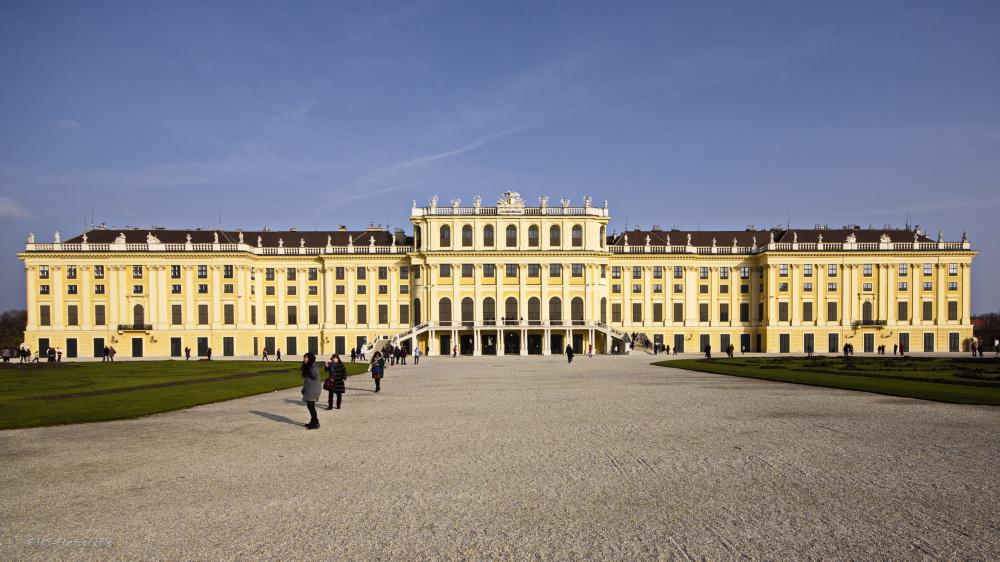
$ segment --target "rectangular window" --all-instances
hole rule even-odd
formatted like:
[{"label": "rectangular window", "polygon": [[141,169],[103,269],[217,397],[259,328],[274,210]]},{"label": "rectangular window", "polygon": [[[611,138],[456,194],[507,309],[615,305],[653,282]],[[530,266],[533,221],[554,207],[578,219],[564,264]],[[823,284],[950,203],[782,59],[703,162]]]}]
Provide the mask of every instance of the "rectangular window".
[{"label": "rectangular window", "polygon": [[719,272],[720,270],[720,279],[729,279],[729,275],[730,269],[729,267],[720,267]]},{"label": "rectangular window", "polygon": [[663,292],[663,284],[661,283],[654,283],[652,286],[652,292],[655,294],[662,294]]},{"label": "rectangular window", "polygon": [[663,277],[663,267],[661,266],[654,266],[653,269],[653,278],[656,279],[662,279]]},{"label": "rectangular window", "polygon": [[612,266],[612,279],[621,279],[621,275],[622,275],[620,266]]},{"label": "rectangular window", "polygon": [[408,280],[409,278],[409,266],[400,266],[399,269],[399,279],[404,280]]},{"label": "rectangular window", "polygon": [[673,292],[676,294],[683,293],[683,284],[677,283],[673,285]]},{"label": "rectangular window", "polygon": [[606,273],[607,275],[606,268],[607,266],[602,264],[601,266],[600,264],[600,276],[602,279],[606,278]]},{"label": "rectangular window", "polygon": [[235,306],[232,304],[224,304],[223,309],[223,317],[224,315],[223,323],[227,325],[231,325],[235,324]]},{"label": "rectangular window", "polygon": [[683,303],[673,303],[673,320],[676,324],[684,321],[683,307]]},{"label": "rectangular window", "polygon": [[388,278],[388,267],[386,266],[379,266],[378,269],[378,279],[381,280],[387,280]]},{"label": "rectangular window", "polygon": [[388,285],[386,284],[382,284],[378,285],[378,294],[383,295],[387,295],[388,293]]},{"label": "rectangular window", "polygon": [[407,285],[400,285],[399,288],[399,293],[402,294],[409,294],[409,286]]},{"label": "rectangular window", "polygon": [[700,286],[699,284],[699,293],[702,294],[708,294],[709,292],[709,285],[705,284],[701,284]]},{"label": "rectangular window", "polygon": [[49,279],[49,266],[45,265],[41,265],[40,267],[39,265],[39,279]]},{"label": "rectangular window", "polygon": [[105,305],[99,304],[95,305],[94,324],[97,325],[106,325]]},{"label": "rectangular window", "polygon": [[39,324],[43,326],[51,326],[51,320],[50,305],[41,305],[39,308]]},{"label": "rectangular window", "polygon": [[506,264],[506,268],[505,277],[514,278],[518,277],[518,268],[517,264]]},{"label": "rectangular window", "polygon": [[908,307],[908,302],[898,302],[898,312],[897,316],[899,321],[905,321],[909,320]]},{"label": "rectangular window", "polygon": [[873,289],[873,283],[869,282],[864,282],[866,283],[862,283],[862,290],[868,292],[872,291]]},{"label": "rectangular window", "polygon": [[789,283],[787,282],[780,282],[782,283],[778,283],[778,291],[781,292],[787,292],[789,288]]},{"label": "rectangular window", "polygon": [[439,264],[439,277],[451,277],[451,264]]},{"label": "rectangular window", "polygon": [[133,279],[142,279],[143,277],[143,270],[142,266],[133,266]]},{"label": "rectangular window", "polygon": [[933,282],[927,281],[928,282],[923,282],[923,290],[926,291],[932,291],[933,289]]},{"label": "rectangular window", "polygon": [[198,284],[197,289],[198,293],[201,294],[207,294],[208,292],[208,284]]},{"label": "rectangular window", "polygon": [[234,284],[230,283],[223,285],[223,292],[227,294],[231,294],[234,293]]},{"label": "rectangular window", "polygon": [[778,320],[784,322],[788,321],[789,317],[789,306],[787,302],[779,302],[778,305]]},{"label": "rectangular window", "polygon": [[932,276],[933,274],[933,264],[931,263],[927,263],[923,264],[923,275],[926,276]]},{"label": "rectangular window", "polygon": [[806,277],[812,277],[813,275],[813,265],[811,264],[804,264],[803,267],[803,276]]},{"label": "rectangular window", "polygon": [[611,290],[612,294],[620,294],[621,292],[621,284],[615,283],[611,285]]},{"label": "rectangular window", "polygon": [[388,304],[378,304],[378,324],[388,324],[389,321],[388,316]]},{"label": "rectangular window", "polygon": [[612,322],[619,323],[622,321],[621,318],[622,314],[621,311],[621,303],[612,303]]},{"label": "rectangular window", "polygon": [[550,268],[549,277],[561,277],[562,265],[557,263],[550,264]]},{"label": "rectangular window", "polygon": [[67,310],[67,324],[71,326],[75,326],[79,324],[78,305],[68,305]]},{"label": "rectangular window", "polygon": [[709,268],[707,267],[700,267],[699,272],[699,278],[704,280],[709,279]]},{"label": "rectangular window", "polygon": [[898,266],[898,275],[902,277],[908,276],[908,264],[902,263],[901,262]]},{"label": "rectangular window", "polygon": [[837,277],[838,273],[838,269],[837,265],[833,264],[829,264],[828,267],[828,277]]},{"label": "rectangular window", "polygon": [[346,324],[346,306],[341,304],[335,306],[335,323],[341,325]]},{"label": "rectangular window", "polygon": [[346,294],[346,286],[344,285],[336,285],[335,288],[335,294],[339,295],[343,295]]},{"label": "rectangular window", "polygon": [[98,284],[94,286],[95,292],[95,294],[101,295],[105,294],[105,285],[101,284]]},{"label": "rectangular window", "polygon": [[462,267],[462,278],[472,278],[474,275],[474,269],[473,264],[462,264],[461,269]]},{"label": "rectangular window", "polygon": [[958,288],[958,282],[950,281],[948,283],[948,290],[957,290]]},{"label": "rectangular window", "polygon": [[922,320],[927,321],[933,321],[933,301],[923,301],[923,311]]},{"label": "rectangular window", "polygon": [[[958,264],[956,263],[950,263],[948,267],[949,269],[949,276],[957,276],[958,274]],[[74,266],[69,266],[72,267]]]},{"label": "rectangular window", "polygon": [[357,322],[361,324],[367,324],[368,320],[367,319],[367,309],[366,305],[362,304],[357,304]]},{"label": "rectangular window", "polygon": [[809,322],[813,321],[813,302],[803,302],[802,321]]},{"label": "rectangular window", "polygon": [[257,324],[256,319],[256,312],[257,308],[256,305],[251,305],[250,310],[251,325],[255,325]]},{"label": "rectangular window", "polygon": [[740,267],[740,279],[750,279],[750,267]]},{"label": "rectangular window", "polygon": [[276,307],[272,305],[265,306],[265,325],[276,325]]},{"label": "rectangular window", "polygon": [[143,294],[143,285],[133,285],[133,294]]},{"label": "rectangular window", "polygon": [[835,282],[832,282],[828,283],[828,291],[837,291],[837,283]]},{"label": "rectangular window", "polygon": [[315,325],[319,323],[319,309],[318,305],[309,305],[308,310],[308,324]]},{"label": "rectangular window", "polygon": [[641,266],[633,266],[632,277],[634,279],[641,279],[642,275],[642,270]]},{"label": "rectangular window", "polygon": [[234,276],[234,267],[231,265],[223,265],[223,278],[228,279],[232,279]]},{"label": "rectangular window", "polygon": [[337,266],[339,267],[335,267],[335,272],[334,270],[336,280],[346,280],[346,268],[342,266]]},{"label": "rectangular window", "polygon": [[720,285],[719,288],[719,292],[722,294],[728,294],[729,292],[729,286],[727,285]]},{"label": "rectangular window", "polygon": [[67,285],[67,294],[74,295],[78,293],[78,286],[74,284],[70,285]]},{"label": "rectangular window", "polygon": [[699,303],[699,322],[709,322],[709,303]]},{"label": "rectangular window", "polygon": [[363,280],[367,278],[367,268],[365,267],[358,267],[356,271],[357,279],[359,280]]},{"label": "rectangular window", "polygon": [[837,302],[828,302],[827,320],[832,321],[837,321],[838,317],[837,313],[838,309]]},{"label": "rectangular window", "polygon": [[182,310],[182,304],[171,304],[171,325],[180,325],[183,323]]},{"label": "rectangular window", "polygon": [[275,279],[275,269],[273,268],[266,268],[265,271],[265,281],[274,281]]},{"label": "rectangular window", "polygon": [[811,282],[804,282],[803,285],[803,291],[806,292],[812,292],[813,290],[813,283]]},{"label": "rectangular window", "polygon": [[208,319],[209,312],[209,308],[207,304],[198,304],[198,324],[203,325],[209,324],[209,317]]},{"label": "rectangular window", "polygon": [[483,278],[495,278],[495,264],[483,264]]},{"label": "rectangular window", "polygon": [[740,303],[740,322],[750,322],[750,303]]},{"label": "rectangular window", "polygon": [[275,295],[276,293],[276,288],[273,286],[266,286],[265,289],[265,295]]},{"label": "rectangular window", "polygon": [[871,277],[873,274],[873,265],[871,264],[863,264],[863,276],[866,277]]},{"label": "rectangular window", "polygon": [[537,264],[528,264],[528,278],[538,278],[540,275],[539,270],[541,265]]},{"label": "rectangular window", "polygon": [[908,282],[902,281],[898,283],[898,290],[901,291],[907,291],[908,289]]},{"label": "rectangular window", "polygon": [[77,279],[77,266],[73,265],[68,265],[66,269],[67,275],[67,279]]},{"label": "rectangular window", "polygon": [[683,279],[683,266],[675,266],[673,275],[674,279]]},{"label": "rectangular window", "polygon": [[297,306],[293,305],[287,305],[287,324],[297,324]]},{"label": "rectangular window", "polygon": [[171,294],[181,294],[182,290],[182,285],[180,284],[172,284],[171,287]]},{"label": "rectangular window", "polygon": [[729,303],[720,303],[719,308],[719,322],[729,322]]},{"label": "rectangular window", "polygon": [[642,284],[640,283],[633,283],[632,286],[632,293],[636,294],[642,292]]},{"label": "rectangular window", "polygon": [[94,279],[105,279],[105,269],[103,265],[96,265],[93,267],[94,275]]},{"label": "rectangular window", "polygon": [[948,307],[948,320],[953,321],[958,320],[958,301],[948,301],[947,305]]},{"label": "rectangular window", "polygon": [[571,265],[571,276],[576,278],[583,277],[583,264],[575,263]]},{"label": "rectangular window", "polygon": [[365,285],[357,285],[356,288],[356,294],[359,295],[363,295],[367,294],[367,286]]},{"label": "rectangular window", "polygon": [[663,322],[663,303],[653,303],[653,322]]},{"label": "rectangular window", "polygon": [[642,303],[632,303],[632,323],[642,323]]},{"label": "rectangular window", "polygon": [[779,267],[779,277],[788,277],[789,273],[789,269],[787,264],[780,264]]},{"label": "rectangular window", "polygon": [[208,278],[208,265],[197,265],[197,278],[204,279]]},{"label": "rectangular window", "polygon": [[410,324],[409,311],[409,304],[399,304],[399,322],[402,324]]}]

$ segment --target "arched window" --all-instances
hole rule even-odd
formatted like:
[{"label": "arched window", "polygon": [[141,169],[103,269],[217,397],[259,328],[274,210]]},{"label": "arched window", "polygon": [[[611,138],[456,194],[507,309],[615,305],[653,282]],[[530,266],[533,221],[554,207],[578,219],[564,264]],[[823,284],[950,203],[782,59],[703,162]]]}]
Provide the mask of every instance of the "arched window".
[{"label": "arched window", "polygon": [[550,229],[550,246],[556,247],[561,245],[561,231],[559,225],[553,225]]},{"label": "arched window", "polygon": [[607,299],[602,297],[600,304],[600,320],[602,324],[607,324]]},{"label": "arched window", "polygon": [[465,225],[462,229],[462,247],[473,247],[473,231],[471,225]]},{"label": "arched window", "polygon": [[539,230],[537,225],[530,225],[528,231],[528,247],[539,247]]},{"label": "arched window", "polygon": [[440,247],[451,247],[451,228],[447,225],[443,225],[440,229]]},{"label": "arched window", "polygon": [[872,311],[873,307],[871,302],[865,301],[862,306],[862,320],[867,322],[873,320],[872,315],[873,315]]},{"label": "arched window", "polygon": [[571,319],[575,325],[582,325],[584,318],[584,300],[580,297],[574,297],[571,302]]},{"label": "arched window", "polygon": [[549,303],[549,320],[555,322],[561,322],[562,318],[561,303],[561,299],[558,297],[551,297]]},{"label": "arched window", "polygon": [[413,307],[414,311],[414,325],[418,325],[421,324],[421,303],[420,299],[414,299]]},{"label": "arched window", "polygon": [[451,322],[452,318],[452,304],[450,299],[444,296],[439,302],[439,316],[438,318],[440,322]]},{"label": "arched window", "polygon": [[573,247],[583,247],[583,236],[582,227],[579,225],[574,225],[571,232],[572,244]]},{"label": "arched window", "polygon": [[483,245],[486,247],[493,247],[495,244],[495,228],[491,225],[486,225],[483,230]]},{"label": "arched window", "polygon": [[133,323],[137,326],[141,326],[145,324],[144,307],[140,304],[136,304],[133,309]]},{"label": "arched window", "polygon": [[473,299],[469,297],[465,297],[462,301],[461,306],[462,322],[474,322],[474,303]]},{"label": "arched window", "polygon": [[483,302],[483,316],[485,322],[495,322],[497,318],[496,317],[496,308],[494,299],[491,297],[486,297]]},{"label": "arched window", "polygon": [[416,226],[414,230],[414,240],[416,249],[419,250],[421,249],[421,243],[422,239],[421,232],[421,227]]},{"label": "arched window", "polygon": [[515,225],[508,225],[506,229],[506,246],[510,248],[511,247],[517,247],[517,229]]},{"label": "arched window", "polygon": [[538,297],[531,297],[528,302],[528,317],[529,323],[539,323],[541,319],[540,300]]},{"label": "arched window", "polygon": [[509,323],[516,324],[519,317],[518,304],[516,297],[508,297],[505,302],[505,317]]}]

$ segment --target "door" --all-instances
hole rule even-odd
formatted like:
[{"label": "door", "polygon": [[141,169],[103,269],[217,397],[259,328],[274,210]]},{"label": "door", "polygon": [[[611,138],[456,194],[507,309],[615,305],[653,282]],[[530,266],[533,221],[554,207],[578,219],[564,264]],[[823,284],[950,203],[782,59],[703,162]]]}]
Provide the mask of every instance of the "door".
[{"label": "door", "polygon": [[258,342],[258,337],[255,336],[253,339],[253,355],[255,356],[259,355]]},{"label": "door", "polygon": [[94,357],[103,357],[105,342],[104,338],[93,338],[93,347]]},{"label": "door", "polygon": [[[38,350],[40,361],[46,358],[47,351],[50,346],[50,342],[49,338],[39,338],[38,343]],[[103,356],[103,350],[102,353]]]},{"label": "door", "polygon": [[711,345],[710,338],[710,334],[701,334],[699,341],[699,349],[700,353],[705,353],[707,348]]},{"label": "door", "polygon": [[730,338],[730,334],[721,334],[720,337],[720,350],[719,348],[720,353],[726,353],[731,342]]},{"label": "door", "polygon": [[66,341],[66,350],[65,350],[67,358],[76,358],[78,354],[77,339],[75,338],[67,338]]},{"label": "door", "polygon": [[319,355],[319,340],[318,336],[309,336],[307,339],[307,350],[315,355]]},{"label": "door", "polygon": [[674,334],[673,343],[673,348],[674,352],[679,353],[684,353],[684,334]]},{"label": "door", "polygon": [[170,337],[170,353],[171,357],[182,357],[182,338],[176,337]]},{"label": "door", "polygon": [[346,354],[346,336],[335,336],[334,341],[334,353],[342,356]]},{"label": "door", "polygon": [[790,353],[790,334],[779,334],[779,353]]},{"label": "door", "polygon": [[899,333],[899,340],[898,344],[900,348],[900,350],[904,352],[908,352],[912,351],[910,347],[909,338],[909,333]]},{"label": "door", "polygon": [[264,350],[266,350],[269,355],[274,355],[276,352],[276,337],[264,337]]},{"label": "door", "polygon": [[935,333],[924,333],[923,352],[934,352],[935,337]]},{"label": "door", "polygon": [[803,343],[804,347],[803,351],[807,353],[811,353],[815,352],[814,334],[809,333],[803,335]]},{"label": "door", "polygon": [[285,353],[289,356],[294,356],[298,355],[297,344],[297,337],[293,336],[287,336],[286,339],[286,349]]},{"label": "door", "polygon": [[960,333],[949,333],[949,352],[960,352]]},{"label": "door", "polygon": [[542,352],[542,348],[543,336],[539,334],[529,334],[527,337],[528,355],[540,355]]},{"label": "door", "polygon": [[550,346],[551,344],[550,352],[553,354],[561,354],[565,352],[564,338],[562,334],[556,334],[554,333],[550,335]]},{"label": "door", "polygon": [[357,336],[356,341],[356,345],[357,345],[356,349],[358,353],[360,353],[363,347],[366,345],[367,341],[367,336]]},{"label": "door", "polygon": [[209,341],[208,337],[198,337],[197,340],[197,351],[196,349],[197,356],[202,357],[207,356],[208,353]]},{"label": "door", "polygon": [[442,334],[439,338],[440,344],[440,349],[439,354],[445,356],[450,356],[452,352],[451,336],[446,334]]},{"label": "door", "polygon": [[510,331],[504,333],[504,350],[505,354],[519,354],[521,349],[519,332]]},{"label": "door", "polygon": [[871,353],[875,351],[875,333],[863,333],[863,351],[867,353]]},{"label": "door", "polygon": [[572,334],[572,341],[573,349],[575,354],[584,354],[583,343],[583,334]]},{"label": "door", "polygon": [[495,334],[481,334],[482,355],[496,355],[497,351],[497,343]]},{"label": "door", "polygon": [[829,333],[828,336],[829,347],[828,348],[829,353],[837,354],[840,353],[839,334],[835,333]]},{"label": "door", "polygon": [[460,354],[465,355],[473,355],[474,351],[474,335],[460,335]]},{"label": "door", "polygon": [[234,343],[234,337],[223,337],[223,356],[235,356]]},{"label": "door", "polygon": [[139,337],[131,340],[132,357],[137,358],[143,357],[143,338]]},{"label": "door", "polygon": [[745,351],[750,351],[750,343],[751,341],[750,334],[740,334],[740,349],[741,353]]}]

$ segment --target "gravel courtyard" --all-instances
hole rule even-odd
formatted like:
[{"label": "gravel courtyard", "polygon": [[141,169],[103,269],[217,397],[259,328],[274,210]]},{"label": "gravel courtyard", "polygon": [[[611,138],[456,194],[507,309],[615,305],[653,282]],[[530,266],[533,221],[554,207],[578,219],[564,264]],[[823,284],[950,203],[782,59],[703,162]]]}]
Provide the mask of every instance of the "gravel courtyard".
[{"label": "gravel courtyard", "polygon": [[10,560],[398,560],[574,559],[658,560],[995,560],[1000,558],[1000,408],[952,405],[711,375],[650,366],[651,356],[637,354],[627,357],[579,357],[569,366],[563,357],[422,358],[420,365],[390,367],[379,394],[366,376],[350,377],[342,410],[320,411],[321,429],[305,431],[308,414],[295,389],[127,421],[0,432],[1,559]]}]

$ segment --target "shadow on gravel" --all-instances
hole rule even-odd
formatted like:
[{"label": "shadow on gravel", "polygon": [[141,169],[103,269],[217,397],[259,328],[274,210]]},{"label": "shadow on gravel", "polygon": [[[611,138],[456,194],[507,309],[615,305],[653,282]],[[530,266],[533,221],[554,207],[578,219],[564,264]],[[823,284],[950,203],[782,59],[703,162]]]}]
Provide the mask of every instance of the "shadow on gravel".
[{"label": "shadow on gravel", "polygon": [[256,411],[248,411],[251,413],[277,422],[286,423],[298,426],[304,425],[302,423],[294,421],[286,417],[274,414],[264,412]]}]

